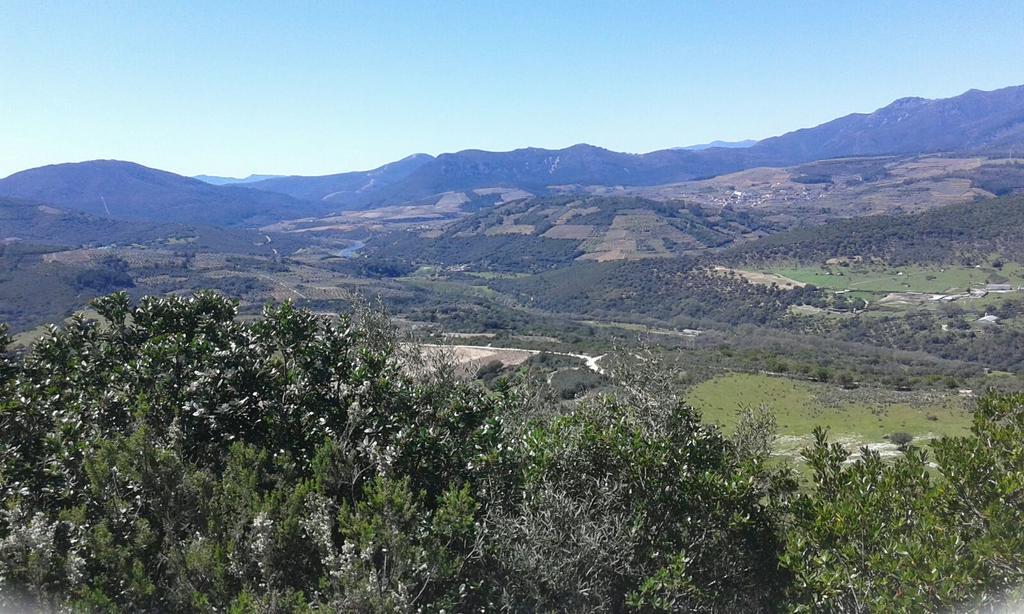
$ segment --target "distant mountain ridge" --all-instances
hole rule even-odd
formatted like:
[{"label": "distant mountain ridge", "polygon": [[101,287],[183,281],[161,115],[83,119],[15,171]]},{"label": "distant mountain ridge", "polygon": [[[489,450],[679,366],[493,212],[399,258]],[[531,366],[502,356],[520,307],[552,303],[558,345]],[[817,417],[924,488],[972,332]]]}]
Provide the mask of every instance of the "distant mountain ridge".
[{"label": "distant mountain ridge", "polygon": [[105,160],[49,166],[23,171],[0,180],[0,196],[34,200],[110,218],[257,226],[275,221],[413,202],[430,203],[445,193],[494,188],[515,188],[539,195],[584,186],[649,186],[683,182],[758,167],[786,167],[830,158],[946,152],[961,154],[1018,154],[1024,150],[1024,85],[986,92],[975,90],[947,99],[903,98],[871,113],[854,113],[817,126],[758,141],[749,147],[704,145],[639,154],[621,153],[583,143],[559,150],[528,148],[505,152],[468,150],[438,155],[416,154],[372,170],[328,175],[275,177],[238,184],[216,185],[127,162]]},{"label": "distant mountain ridge", "polygon": [[358,198],[360,194],[383,189],[404,179],[424,165],[433,161],[435,157],[422,153],[412,155],[369,171],[359,171],[320,176],[282,176],[252,183],[249,187],[286,194],[296,198],[313,200],[342,201],[352,198]]},{"label": "distant mountain ridge", "polygon": [[436,157],[419,154],[371,171],[312,177],[294,176],[255,182],[246,186],[256,189],[281,192],[297,198],[328,201],[343,209],[363,209],[424,199],[447,192],[497,187],[518,188],[534,192],[560,185],[652,185],[717,174],[733,168],[703,154],[726,149],[699,152],[677,149],[664,150],[643,154],[621,153],[586,144],[578,144],[561,150],[527,148],[506,152],[470,150],[442,154]]},{"label": "distant mountain ridge", "polygon": [[1024,85],[990,91],[970,90],[959,96],[944,99],[902,98],[870,114],[854,113],[812,128],[799,130],[761,141],[752,150],[771,158],[804,158],[798,162],[837,157],[906,153],[959,152],[988,152],[1011,153],[1024,147]]},{"label": "distant mountain ridge", "polygon": [[975,89],[948,99],[903,98],[871,113],[856,113],[813,127],[758,141],[749,147],[704,147],[661,150],[643,154],[626,154],[584,144],[557,150],[527,148],[504,152],[469,150],[423,158],[388,177],[388,181],[370,182],[367,173],[350,173],[321,177],[295,177],[252,183],[251,188],[281,191],[300,198],[329,200],[347,208],[365,208],[422,199],[447,192],[493,187],[515,187],[537,192],[559,185],[655,185],[692,180],[760,166],[788,166],[837,157],[945,152],[976,153],[1024,151],[1024,85],[984,92]]},{"label": "distant mountain ridge", "polygon": [[246,177],[240,178],[210,175],[198,175],[192,177],[212,185],[226,185],[243,184],[281,177],[283,175],[259,174],[251,174]]},{"label": "distant mountain ridge", "polygon": [[220,225],[260,225],[274,220],[326,213],[330,207],[324,203],[309,203],[281,194],[233,186],[215,186],[190,178],[128,162],[111,160],[98,160],[86,162],[53,165],[22,171],[0,180],[0,196],[43,202],[105,218],[165,222],[198,223]]},{"label": "distant mountain ridge", "polygon": [[707,143],[691,145],[677,148],[678,149],[694,151],[701,151],[707,149],[719,147],[722,148],[747,148],[759,143],[754,139],[746,139],[738,141],[731,141],[715,140]]}]

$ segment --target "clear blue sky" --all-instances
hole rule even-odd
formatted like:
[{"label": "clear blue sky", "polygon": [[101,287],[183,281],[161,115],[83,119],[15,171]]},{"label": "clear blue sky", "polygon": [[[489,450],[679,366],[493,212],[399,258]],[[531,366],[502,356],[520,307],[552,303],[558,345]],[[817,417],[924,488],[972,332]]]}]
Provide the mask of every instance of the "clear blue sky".
[{"label": "clear blue sky", "polygon": [[902,96],[947,97],[971,88],[988,89],[1024,83],[1024,2],[691,2],[687,1],[405,2],[138,2],[2,0],[0,4],[0,176],[42,164],[100,158],[126,159],[184,174],[317,174],[369,168],[414,152],[438,153],[469,148],[504,150],[527,146],[556,148],[582,142],[635,153],[719,139],[762,138],[856,111],[870,111]]}]

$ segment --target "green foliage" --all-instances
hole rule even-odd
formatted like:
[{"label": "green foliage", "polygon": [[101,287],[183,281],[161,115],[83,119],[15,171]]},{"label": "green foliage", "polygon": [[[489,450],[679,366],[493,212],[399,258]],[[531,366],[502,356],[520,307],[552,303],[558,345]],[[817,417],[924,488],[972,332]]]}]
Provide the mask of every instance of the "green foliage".
[{"label": "green foliage", "polygon": [[789,306],[813,301],[821,293],[812,287],[785,290],[777,288],[752,284],[740,279],[711,272],[698,266],[696,261],[683,258],[642,261],[627,261],[603,263],[584,263],[520,279],[494,280],[490,285],[499,291],[511,294],[530,304],[553,312],[583,314],[609,319],[647,317],[663,322],[712,322],[732,325],[744,323],[762,325],[778,323],[786,318]]},{"label": "green foliage", "polygon": [[816,444],[804,453],[815,472],[813,491],[802,494],[795,506],[797,530],[791,531],[783,564],[794,573],[790,596],[799,611],[937,611],[960,605],[995,604],[1009,597],[1004,591],[1019,587],[1024,578],[1024,540],[1018,531],[1024,516],[1024,395],[1001,397],[989,396],[979,402],[970,437],[945,438],[934,445],[937,478],[930,472],[926,453],[912,447],[898,460],[887,464],[877,453],[864,449],[859,460],[847,465],[848,453],[837,444],[827,442],[824,431],[816,432]]},{"label": "green foliage", "polygon": [[[834,322],[816,323],[815,328],[833,338],[872,344],[876,346],[923,352],[946,359],[976,362],[992,369],[1018,371],[1024,368],[1024,331],[1014,327],[998,326],[985,330],[978,330],[964,324],[963,318],[948,318],[941,314],[923,311],[902,315],[884,315],[871,318],[849,318]],[[1024,301],[1012,297],[993,311],[1013,317],[1019,314]],[[943,325],[948,321],[953,323],[944,330]]]},{"label": "green foliage", "polygon": [[146,298],[134,305],[124,293],[94,301],[101,323],[72,318],[62,330],[54,328],[22,356],[0,355],[0,609],[203,612],[466,611],[914,611],[995,603],[1024,580],[1024,444],[1024,396],[986,397],[976,409],[972,435],[936,442],[934,471],[922,450],[910,447],[892,462],[866,449],[856,461],[821,432],[806,455],[815,475],[813,487],[799,492],[791,475],[772,461],[775,418],[763,408],[746,412],[729,440],[676,397],[667,378],[650,370],[612,374],[615,394],[587,399],[562,414],[533,404],[504,378],[492,389],[455,379],[450,371],[406,349],[380,314],[360,309],[334,320],[286,305],[267,308],[260,319],[239,322],[235,302],[202,292],[191,297]]},{"label": "green foliage", "polygon": [[[790,260],[819,263],[829,258],[857,256],[881,258],[893,265],[950,263],[959,264],[983,262],[993,253],[1000,253],[1016,261],[1024,256],[1018,230],[1024,223],[1024,201],[1018,196],[1007,196],[1002,198],[952,205],[909,215],[881,215],[849,220],[833,221],[818,227],[788,231],[732,248],[722,256],[730,262],[776,262]],[[1020,187],[1020,165],[1009,165],[1018,174],[1012,186],[1002,185],[995,190],[1008,195]]]},{"label": "green foliage", "polygon": [[[717,430],[702,425],[695,411],[670,399],[653,405],[630,399],[601,399],[583,405],[578,412],[540,423],[524,432],[519,453],[524,479],[512,503],[492,517],[494,544],[503,602],[508,608],[530,611],[621,611],[629,602],[634,607],[715,611],[722,609],[768,609],[782,584],[777,564],[776,518],[769,504],[790,485],[783,477],[766,475],[758,465],[743,465]],[[671,575],[672,585],[658,585],[652,576]],[[689,562],[684,570],[672,566],[681,557]]]},{"label": "green foliage", "polygon": [[[398,343],[378,319],[367,313],[333,322],[287,305],[267,309],[260,321],[238,323],[235,304],[213,294],[145,300],[133,307],[123,293],[95,301],[105,325],[77,319],[41,339],[7,379],[0,402],[0,492],[5,510],[0,518],[0,587],[5,603],[61,604],[89,608],[186,611],[223,608],[253,601],[273,609],[288,609],[281,604],[329,604],[334,570],[324,553],[356,547],[370,539],[360,527],[371,520],[384,484],[417,494],[410,503],[435,513],[437,537],[426,547],[439,569],[453,566],[438,549],[458,546],[453,537],[465,512],[474,520],[473,491],[498,453],[500,399],[441,378],[414,381],[402,372]],[[421,590],[441,581],[416,567],[412,594],[422,600],[442,597],[447,589]],[[320,517],[326,518],[327,531],[313,532]]]},{"label": "green foliage", "polygon": [[892,443],[902,447],[908,446],[913,440],[913,435],[904,431],[901,431],[890,434],[888,438]]},{"label": "green foliage", "polygon": [[366,249],[368,258],[398,258],[417,265],[426,264],[461,265],[471,264],[485,270],[508,271],[540,271],[569,263],[582,254],[576,241],[551,239],[530,235],[488,235],[458,236],[453,229],[441,239],[425,239],[411,231],[401,230],[377,237]]}]

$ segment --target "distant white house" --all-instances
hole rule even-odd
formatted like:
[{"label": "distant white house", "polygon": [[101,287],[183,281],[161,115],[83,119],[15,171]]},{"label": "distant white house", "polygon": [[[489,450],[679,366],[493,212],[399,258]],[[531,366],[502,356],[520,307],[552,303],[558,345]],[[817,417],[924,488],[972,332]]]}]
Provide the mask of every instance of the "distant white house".
[{"label": "distant white house", "polygon": [[996,324],[999,320],[998,316],[987,314],[978,319],[978,322],[984,324]]}]

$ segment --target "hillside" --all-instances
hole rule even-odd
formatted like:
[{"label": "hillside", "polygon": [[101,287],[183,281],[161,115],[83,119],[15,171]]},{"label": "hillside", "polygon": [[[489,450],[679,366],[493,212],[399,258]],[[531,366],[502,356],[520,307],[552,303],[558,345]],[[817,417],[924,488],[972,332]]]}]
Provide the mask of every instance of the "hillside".
[{"label": "hillside", "polygon": [[222,225],[256,225],[287,218],[329,212],[329,205],[305,202],[285,195],[231,186],[214,186],[198,180],[128,162],[108,160],[53,165],[22,171],[0,180],[0,196],[37,201],[106,218],[163,222],[186,222]]},{"label": "hillside", "polygon": [[1024,198],[1017,196],[953,205],[911,215],[884,215],[832,222],[821,226],[777,234],[752,243],[738,246],[722,254],[723,258],[736,262],[792,260],[802,262],[821,262],[831,258],[880,258],[895,264],[931,262],[982,262],[994,253],[1015,260],[1024,260],[1024,243],[1020,239],[1020,229],[1024,227]]},{"label": "hillside", "polygon": [[470,150],[444,154],[432,159],[417,159],[418,166],[399,176],[389,173],[380,178],[370,177],[368,173],[348,173],[323,177],[293,177],[254,183],[253,188],[282,191],[298,197],[326,199],[353,209],[371,208],[426,199],[447,192],[502,187],[541,192],[554,185],[650,185],[680,181],[733,169],[736,163],[703,157],[700,152],[678,149],[639,154],[622,153],[584,144],[557,150],[527,148],[506,152]]},{"label": "hillside", "polygon": [[1024,166],[1011,159],[976,156],[931,154],[920,156],[878,156],[828,159],[789,167],[762,167],[725,174],[713,178],[658,186],[609,188],[601,186],[589,186],[586,192],[599,195],[636,196],[657,200],[682,200],[713,208],[729,207],[761,213],[777,224],[788,227],[814,225],[836,218],[857,217],[897,212],[915,212],[1024,190]]},{"label": "hillside", "polygon": [[160,225],[155,223],[113,220],[77,211],[72,211],[34,202],[8,198],[0,198],[0,241],[10,242],[15,240],[56,245],[75,246],[89,244],[104,244],[122,241],[137,242],[159,233]]},{"label": "hillside", "polygon": [[631,260],[698,253],[727,245],[740,238],[752,238],[782,229],[765,222],[760,214],[727,210],[710,210],[678,201],[662,202],[632,197],[598,197],[551,197],[521,200],[489,208],[450,223],[442,230],[401,230],[372,238],[367,246],[367,253],[403,258],[415,263],[451,265],[470,264],[503,270],[538,269],[567,264],[575,260],[588,261]]},{"label": "hillside", "polygon": [[[244,228],[222,228],[197,224],[116,220],[28,201],[0,197],[0,320],[19,332],[43,323],[59,321],[97,295],[123,288],[172,291],[177,283],[239,291],[253,286],[262,271],[273,267],[273,262],[305,245],[288,236],[272,235]],[[235,282],[225,275],[237,275],[233,263],[257,262],[253,273],[243,282]],[[200,268],[211,263],[222,263],[228,273],[208,277],[196,269],[183,276],[189,267]]]},{"label": "hillside", "polygon": [[349,172],[323,176],[287,176],[277,177],[251,183],[248,187],[287,194],[299,199],[335,201],[343,203],[360,200],[362,194],[373,193],[402,180],[422,166],[432,161],[433,157],[426,154],[414,154],[402,159],[369,171]]},{"label": "hillside", "polygon": [[522,265],[530,269],[576,260],[627,260],[716,251],[737,242],[748,242],[780,232],[820,225],[833,220],[896,213],[913,213],[1024,190],[1024,166],[1000,159],[918,156],[836,159],[783,168],[758,168],[709,179],[642,188],[588,187],[593,196],[531,197],[523,192],[509,202],[482,203],[475,192],[449,193],[433,205],[399,206],[280,225],[273,228],[298,233],[328,230],[354,232],[361,239],[370,235],[368,252],[399,257],[415,262],[450,265],[485,264],[507,270]]},{"label": "hillside", "polygon": [[270,256],[277,252],[287,254],[307,244],[292,237],[243,228],[223,228],[193,223],[151,222],[108,219],[86,213],[57,208],[50,205],[0,197],[0,242],[12,243],[19,242],[67,248],[94,247],[99,250],[132,246],[166,247],[182,253],[209,252],[223,254],[244,254]]}]

